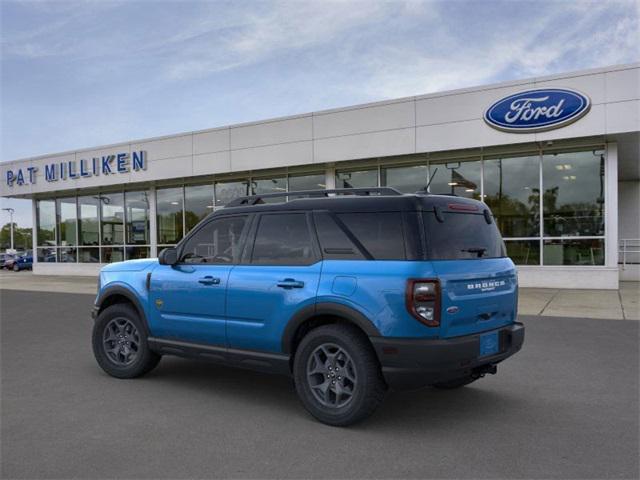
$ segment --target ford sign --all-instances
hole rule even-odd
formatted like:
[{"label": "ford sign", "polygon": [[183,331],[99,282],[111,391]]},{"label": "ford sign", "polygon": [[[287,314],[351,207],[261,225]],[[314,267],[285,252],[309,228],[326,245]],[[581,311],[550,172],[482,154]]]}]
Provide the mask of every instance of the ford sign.
[{"label": "ford sign", "polygon": [[486,110],[484,117],[485,121],[492,127],[503,131],[528,133],[559,128],[577,120],[587,113],[590,107],[590,99],[585,95],[574,90],[564,89],[535,89],[521,92],[504,98],[498,101]]}]

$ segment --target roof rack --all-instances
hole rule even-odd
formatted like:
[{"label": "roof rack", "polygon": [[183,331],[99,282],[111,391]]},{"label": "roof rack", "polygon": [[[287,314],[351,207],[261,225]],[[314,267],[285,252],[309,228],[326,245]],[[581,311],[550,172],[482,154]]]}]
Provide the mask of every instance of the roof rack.
[{"label": "roof rack", "polygon": [[380,196],[397,196],[403,194],[399,191],[390,187],[378,187],[374,188],[360,188],[328,189],[310,190],[283,192],[255,195],[242,197],[235,199],[226,205],[225,208],[243,206],[251,206],[264,203],[263,199],[268,198],[273,198],[284,197],[284,203],[288,201],[287,197],[303,198],[328,197],[332,194],[335,195],[344,195],[367,196],[375,195]]}]

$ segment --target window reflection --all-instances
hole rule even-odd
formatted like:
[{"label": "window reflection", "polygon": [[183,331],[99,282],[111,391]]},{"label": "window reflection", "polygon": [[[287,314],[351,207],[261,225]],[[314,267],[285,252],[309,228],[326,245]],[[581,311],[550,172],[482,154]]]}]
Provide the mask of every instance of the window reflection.
[{"label": "window reflection", "polygon": [[397,167],[385,168],[381,169],[381,185],[385,186],[392,187],[404,193],[414,193],[425,188],[428,182],[428,167],[425,165],[415,165],[413,166]]},{"label": "window reflection", "polygon": [[249,182],[245,180],[241,181],[219,182],[215,183],[215,206],[218,207],[223,206],[237,198],[249,195]]},{"label": "window reflection", "polygon": [[102,245],[120,245],[124,244],[124,193],[114,193],[112,194],[104,194],[100,196],[101,212],[101,219],[102,241]]},{"label": "window reflection", "polygon": [[59,235],[58,244],[62,246],[72,246],[76,244],[76,232],[77,228],[76,223],[77,210],[75,197],[63,198],[57,199],[58,224],[58,229]]},{"label": "window reflection", "polygon": [[440,163],[434,163],[430,165],[430,173],[433,177],[430,186],[430,193],[435,194],[447,194],[476,199],[480,199],[480,187],[481,167],[480,160],[475,161],[456,162]]},{"label": "window reflection", "polygon": [[324,173],[320,173],[316,174],[296,175],[289,175],[289,191],[317,190],[326,188],[326,178]]},{"label": "window reflection", "polygon": [[359,188],[378,187],[378,173],[377,169],[369,169],[367,170],[340,172],[336,172],[336,188]]},{"label": "window reflection", "polygon": [[149,193],[145,191],[129,191],[125,193],[125,208],[126,230],[126,243],[132,245],[144,245],[150,243],[150,236],[149,232],[150,226],[150,222]]},{"label": "window reflection", "polygon": [[78,218],[79,240],[79,245],[99,245],[98,204],[98,196],[85,196],[83,197],[78,197]]},{"label": "window reflection", "polygon": [[526,157],[487,159],[484,164],[484,200],[491,209],[496,219],[499,229],[504,237],[536,237],[540,235],[539,172],[539,155]]},{"label": "window reflection", "polygon": [[185,233],[189,231],[210,213],[213,211],[213,184],[207,184],[205,185],[194,185],[185,187]]},{"label": "window reflection", "polygon": [[544,240],[544,265],[604,265],[604,239],[563,239],[561,240]]},{"label": "window reflection", "polygon": [[50,245],[52,246],[56,244],[56,206],[54,200],[41,200],[37,202],[37,244],[45,246]]},{"label": "window reflection", "polygon": [[543,182],[544,236],[595,236],[604,235],[604,155],[600,152],[587,151],[566,153],[548,154],[543,155]]},{"label": "window reflection", "polygon": [[[252,195],[276,193],[283,193],[287,191],[287,182],[286,177],[277,177],[273,178],[252,179],[251,185],[252,189]],[[264,203],[276,203],[284,201],[284,196],[282,197],[268,198],[264,199]]]},{"label": "window reflection", "polygon": [[533,240],[522,240],[518,241],[514,240],[508,240],[504,242],[507,250],[507,256],[509,256],[516,265],[540,265],[540,243],[538,239]]},{"label": "window reflection", "polygon": [[183,196],[182,187],[170,188],[159,189],[156,191],[157,205],[157,228],[158,244],[176,244],[183,236]]}]

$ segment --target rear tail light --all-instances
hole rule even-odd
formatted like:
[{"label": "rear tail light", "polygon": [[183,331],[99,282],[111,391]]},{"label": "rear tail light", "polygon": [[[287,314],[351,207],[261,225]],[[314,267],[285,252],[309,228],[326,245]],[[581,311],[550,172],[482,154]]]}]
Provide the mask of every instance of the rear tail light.
[{"label": "rear tail light", "polygon": [[411,315],[419,321],[424,324],[431,327],[436,327],[440,325],[440,285],[438,280],[431,279],[417,280],[408,280],[406,294],[406,306]]}]

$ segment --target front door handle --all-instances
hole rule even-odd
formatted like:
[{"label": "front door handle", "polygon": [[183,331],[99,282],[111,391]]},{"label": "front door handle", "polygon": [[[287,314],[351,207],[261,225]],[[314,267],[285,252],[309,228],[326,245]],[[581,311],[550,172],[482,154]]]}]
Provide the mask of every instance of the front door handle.
[{"label": "front door handle", "polygon": [[298,281],[294,279],[290,278],[285,278],[285,279],[278,282],[277,285],[278,287],[287,289],[296,288],[303,288],[304,286],[304,282],[302,281]]},{"label": "front door handle", "polygon": [[216,285],[220,284],[220,278],[210,276],[206,276],[197,281],[204,285]]}]

